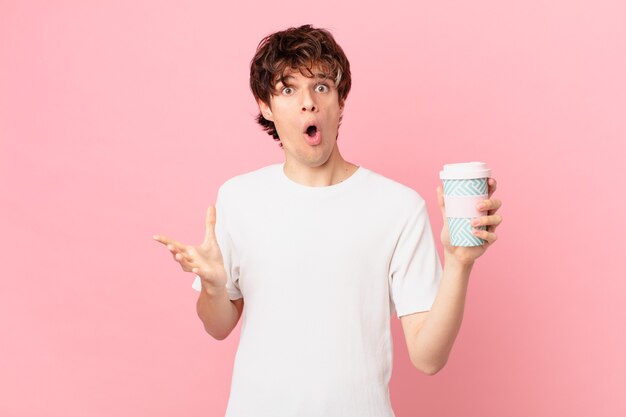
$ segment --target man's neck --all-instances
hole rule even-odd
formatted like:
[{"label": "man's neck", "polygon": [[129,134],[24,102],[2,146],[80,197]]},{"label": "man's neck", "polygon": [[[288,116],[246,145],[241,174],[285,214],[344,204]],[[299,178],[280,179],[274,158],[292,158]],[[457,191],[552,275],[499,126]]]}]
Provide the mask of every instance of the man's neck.
[{"label": "man's neck", "polygon": [[292,163],[286,162],[284,166],[284,174],[293,181],[300,184],[312,187],[320,187],[333,185],[341,182],[350,177],[359,167],[356,165],[342,159],[340,159],[334,162],[328,161],[324,164],[316,167],[312,167],[297,163]]}]

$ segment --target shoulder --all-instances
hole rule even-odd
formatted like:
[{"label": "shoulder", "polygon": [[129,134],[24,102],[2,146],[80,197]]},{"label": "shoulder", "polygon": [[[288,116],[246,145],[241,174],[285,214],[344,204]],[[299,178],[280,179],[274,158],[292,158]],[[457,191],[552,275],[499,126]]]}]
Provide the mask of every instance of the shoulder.
[{"label": "shoulder", "polygon": [[218,190],[218,195],[223,198],[237,198],[243,196],[266,189],[269,182],[275,181],[277,168],[278,170],[281,164],[272,164],[266,166],[245,172],[234,176],[224,181]]},{"label": "shoulder", "polygon": [[403,207],[412,212],[425,206],[425,200],[417,191],[409,186],[374,171],[368,169],[368,188],[380,198],[388,201],[398,207]]}]

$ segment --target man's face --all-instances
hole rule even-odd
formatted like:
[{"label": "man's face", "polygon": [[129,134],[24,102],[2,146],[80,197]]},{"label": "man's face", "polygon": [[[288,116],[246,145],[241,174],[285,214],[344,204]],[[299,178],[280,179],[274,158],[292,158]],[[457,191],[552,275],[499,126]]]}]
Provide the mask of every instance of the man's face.
[{"label": "man's face", "polygon": [[273,122],[277,131],[286,153],[286,159],[296,158],[294,162],[312,167],[320,166],[326,162],[334,149],[338,132],[339,122],[343,106],[339,104],[337,89],[333,80],[323,73],[319,68],[313,67],[312,71],[314,76],[310,78],[295,70],[288,69],[285,73],[284,83],[279,80],[275,85],[276,95],[271,96],[269,106],[262,102],[258,103],[264,117]]}]

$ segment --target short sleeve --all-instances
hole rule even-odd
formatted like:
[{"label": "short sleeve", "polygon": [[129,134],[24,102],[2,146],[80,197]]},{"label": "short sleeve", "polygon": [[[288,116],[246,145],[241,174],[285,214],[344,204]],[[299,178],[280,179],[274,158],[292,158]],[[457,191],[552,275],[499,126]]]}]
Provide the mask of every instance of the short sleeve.
[{"label": "short sleeve", "polygon": [[400,234],[390,262],[390,292],[393,304],[398,318],[404,315],[430,310],[437,294],[442,274],[442,267],[435,243],[425,202],[421,196],[416,191],[408,215]]},{"label": "short sleeve", "polygon": [[[218,191],[216,199],[216,219],[215,230],[216,238],[222,254],[227,277],[226,289],[231,300],[243,298],[242,294],[239,287],[239,273],[240,269],[238,257],[230,235],[228,231],[228,217],[226,205],[223,195],[224,195],[223,186]],[[191,287],[197,291],[201,291],[201,279],[197,274]]]}]

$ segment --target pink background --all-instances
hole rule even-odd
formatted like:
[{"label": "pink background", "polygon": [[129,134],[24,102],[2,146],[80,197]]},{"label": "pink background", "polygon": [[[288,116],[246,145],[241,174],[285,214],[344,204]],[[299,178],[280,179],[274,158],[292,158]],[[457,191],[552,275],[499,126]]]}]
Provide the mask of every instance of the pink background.
[{"label": "pink background", "polygon": [[196,316],[192,279],[151,236],[162,233],[187,243],[199,243],[204,234],[204,216],[220,184],[231,176],[284,160],[281,149],[252,120],[257,110],[248,86],[248,64],[260,39],[273,31],[306,23],[330,29],[351,60],[353,81],[339,141],[343,157],[416,189],[426,199],[438,246],[442,220],[436,201],[437,174],[445,162],[488,161],[499,186],[495,196],[503,201],[499,239],[476,264],[471,279],[463,325],[447,367],[432,378],[421,374],[410,366],[399,321],[394,318],[395,362],[391,383],[392,402],[397,416],[614,416],[626,414],[626,379],[623,239],[626,233],[623,165],[626,134],[626,8],[621,1],[392,1],[280,3],[271,1],[227,2],[217,7],[201,1],[52,1],[0,1],[0,256],[0,416],[224,416],[240,324],[225,342],[211,339]]}]

